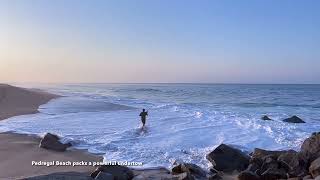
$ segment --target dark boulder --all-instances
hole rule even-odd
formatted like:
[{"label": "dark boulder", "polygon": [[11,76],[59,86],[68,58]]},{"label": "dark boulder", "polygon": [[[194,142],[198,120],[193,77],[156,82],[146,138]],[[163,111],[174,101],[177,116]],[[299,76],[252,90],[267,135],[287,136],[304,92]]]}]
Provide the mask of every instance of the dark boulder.
[{"label": "dark boulder", "polygon": [[68,147],[72,146],[71,143],[64,144],[59,141],[61,139],[58,136],[50,133],[47,133],[42,139],[39,146],[42,148],[43,148],[56,151],[65,151]]},{"label": "dark boulder", "polygon": [[292,117],[284,119],[283,122],[296,123],[305,123],[305,121],[304,121],[300,118],[296,116],[292,116]]},{"label": "dark boulder", "polygon": [[310,163],[316,159],[316,158],[320,157],[320,134],[318,133],[314,133],[310,136],[312,137],[307,138],[303,143],[301,147],[301,153],[308,159],[309,163]]},{"label": "dark boulder", "polygon": [[303,177],[308,173],[307,170],[307,161],[303,156],[301,153],[293,152],[287,152],[282,154],[278,157],[277,161],[288,166],[289,167],[288,172],[288,174],[292,177]]},{"label": "dark boulder", "polygon": [[264,115],[261,119],[266,121],[271,120],[272,120],[272,119],[265,115],[265,117]]},{"label": "dark boulder", "polygon": [[172,174],[177,175],[177,174],[186,173],[190,176],[194,177],[196,179],[206,179],[207,174],[203,169],[198,166],[194,164],[188,163],[182,163],[172,168]]},{"label": "dark boulder", "polygon": [[254,172],[248,171],[245,171],[241,172],[238,176],[238,180],[260,180],[260,177],[256,174]]},{"label": "dark boulder", "polygon": [[312,162],[309,168],[309,171],[313,178],[317,178],[315,177],[320,176],[320,157],[317,158],[317,159]]},{"label": "dark boulder", "polygon": [[231,172],[235,170],[239,171],[240,172],[244,170],[248,167],[249,163],[250,157],[244,153],[240,150],[234,148],[224,144],[221,144],[213,151],[206,156],[206,158],[214,165],[217,170],[227,172]]},{"label": "dark boulder", "polygon": [[93,180],[93,178],[83,173],[73,172],[62,172],[60,173],[54,173],[46,175],[37,176],[33,177],[25,178],[22,180]]},{"label": "dark boulder", "polygon": [[100,173],[98,172],[102,172],[111,174],[114,178],[114,179],[121,180],[128,180],[132,179],[134,175],[132,169],[131,171],[128,167],[116,165],[104,165],[106,166],[101,166],[97,168],[94,172],[91,173],[91,177],[94,178]]}]

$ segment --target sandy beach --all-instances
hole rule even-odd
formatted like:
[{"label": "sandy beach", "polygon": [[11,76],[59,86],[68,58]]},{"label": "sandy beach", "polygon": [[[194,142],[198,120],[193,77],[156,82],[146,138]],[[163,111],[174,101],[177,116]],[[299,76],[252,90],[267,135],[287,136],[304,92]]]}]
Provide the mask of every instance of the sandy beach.
[{"label": "sandy beach", "polygon": [[[90,172],[95,168],[92,166],[38,166],[32,165],[32,161],[39,162],[39,161],[46,162],[58,161],[63,162],[79,162],[83,161],[88,162],[98,162],[102,161],[102,157],[93,155],[83,151],[71,149],[64,152],[57,152],[40,148],[39,147],[40,137],[31,136],[12,133],[0,133],[0,179],[17,179],[39,175],[43,175],[55,172],[64,172],[68,171],[83,172]],[[60,96],[36,90],[32,90],[1,84],[0,87],[0,120],[12,117],[13,116],[36,113],[39,106],[48,102],[52,99],[59,97]]]},{"label": "sandy beach", "polygon": [[38,90],[31,90],[23,88],[15,87],[10,85],[4,84],[0,84],[0,120],[6,119],[11,117],[20,115],[37,113],[38,111],[39,106],[46,103],[55,98],[58,98],[59,96],[42,91]]},{"label": "sandy beach", "polygon": [[43,175],[55,172],[66,172],[70,171],[81,172],[87,172],[89,173],[94,170],[94,166],[38,166],[32,165],[32,161],[40,162],[38,161],[47,162],[55,161],[66,162],[79,162],[83,161],[88,162],[98,162],[102,161],[102,158],[88,153],[84,151],[76,150],[68,150],[64,152],[57,152],[44,149],[39,147],[40,138],[31,136],[9,133],[1,133],[0,136],[0,179],[17,179],[21,178],[34,176],[39,175]]}]

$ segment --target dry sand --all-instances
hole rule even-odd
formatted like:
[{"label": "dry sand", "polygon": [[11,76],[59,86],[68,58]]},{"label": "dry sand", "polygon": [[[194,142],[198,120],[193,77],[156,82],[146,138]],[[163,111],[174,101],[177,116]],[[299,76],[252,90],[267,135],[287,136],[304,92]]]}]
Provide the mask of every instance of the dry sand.
[{"label": "dry sand", "polygon": [[92,166],[49,166],[51,167],[43,166],[32,166],[32,161],[46,161],[44,162],[52,161],[77,162],[81,161],[92,162],[101,162],[103,157],[95,156],[83,151],[77,150],[68,150],[64,152],[57,152],[44,149],[39,147],[40,138],[32,136],[23,135],[10,133],[0,133],[0,179],[18,179],[20,178],[47,174],[55,172],[64,172],[68,171],[83,172],[92,172],[95,168]]},{"label": "dry sand", "polygon": [[23,88],[16,87],[4,84],[0,84],[0,120],[1,120],[14,116],[20,115],[37,113],[38,112],[38,108],[39,106],[48,102],[52,99],[59,97],[60,96],[48,93],[38,90],[31,90]]},{"label": "dry sand", "polygon": [[[83,172],[89,172],[93,170],[94,166],[49,166],[51,167],[43,166],[32,166],[32,161],[42,161],[47,162],[51,161],[72,162],[78,162],[82,161],[89,162],[98,162],[102,161],[102,157],[90,154],[84,151],[76,150],[68,150],[65,152],[57,152],[39,148],[40,137],[23,135],[11,133],[0,133],[0,180],[8,180],[39,175],[49,174],[55,172],[64,172],[68,171]],[[19,115],[37,113],[39,106],[48,102],[52,99],[59,97],[59,96],[41,91],[37,90],[31,90],[3,84],[0,84],[0,120]]]}]

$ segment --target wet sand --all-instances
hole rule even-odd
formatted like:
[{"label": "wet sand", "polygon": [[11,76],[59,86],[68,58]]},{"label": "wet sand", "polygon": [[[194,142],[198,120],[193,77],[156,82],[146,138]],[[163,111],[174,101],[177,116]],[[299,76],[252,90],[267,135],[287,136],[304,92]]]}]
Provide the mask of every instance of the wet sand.
[{"label": "wet sand", "polygon": [[56,161],[65,162],[79,162],[83,161],[88,162],[98,162],[102,161],[102,157],[96,156],[88,153],[84,151],[71,149],[64,152],[57,152],[49,150],[44,149],[39,147],[40,138],[39,137],[9,133],[0,133],[0,179],[17,179],[21,178],[47,174],[55,172],[65,172],[69,171],[82,172],[92,172],[95,168],[92,166],[36,166],[32,165],[32,160],[37,162],[41,161],[46,162]]},{"label": "wet sand", "polygon": [[[102,162],[102,157],[90,154],[85,151],[72,149],[64,152],[57,152],[44,149],[39,147],[40,137],[24,135],[12,133],[0,133],[0,179],[17,179],[39,175],[49,174],[55,172],[64,172],[68,171],[83,172],[90,172],[95,169],[93,166],[38,166],[32,165],[32,161],[39,162],[39,161],[46,162],[58,161],[62,162],[66,162],[70,161],[71,163],[84,161],[85,162]],[[32,90],[8,85],[4,84],[0,84],[0,120],[6,119],[14,116],[37,113],[39,106],[46,103],[55,98],[60,96],[37,90]]]}]

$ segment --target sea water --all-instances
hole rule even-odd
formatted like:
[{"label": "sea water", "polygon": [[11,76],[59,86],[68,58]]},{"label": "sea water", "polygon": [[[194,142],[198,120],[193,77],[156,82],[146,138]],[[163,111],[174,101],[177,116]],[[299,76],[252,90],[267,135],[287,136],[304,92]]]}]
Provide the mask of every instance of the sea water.
[{"label": "sea water", "polygon": [[[24,84],[25,87],[38,88],[64,96],[53,100],[39,108],[40,113],[14,117],[0,122],[0,131],[12,131],[20,133],[43,135],[47,132],[55,133],[63,137],[64,142],[71,141],[78,149],[86,149],[90,152],[104,154],[105,161],[116,161],[143,162],[143,167],[160,166],[171,167],[175,161],[181,161],[194,163],[206,168],[208,163],[204,156],[222,143],[228,144],[249,153],[255,148],[262,148],[272,150],[290,149],[299,150],[301,144],[312,132],[320,131],[320,85],[270,85],[210,84],[72,84],[28,85]],[[301,117],[307,123],[303,124],[294,124],[282,122],[283,119],[294,115]],[[147,119],[146,128],[142,129],[139,114],[142,108],[148,109],[149,115]],[[264,115],[268,115],[274,121],[264,121],[260,119]]]}]

